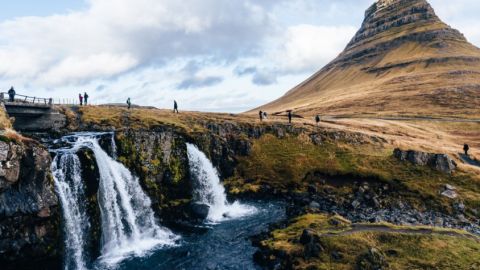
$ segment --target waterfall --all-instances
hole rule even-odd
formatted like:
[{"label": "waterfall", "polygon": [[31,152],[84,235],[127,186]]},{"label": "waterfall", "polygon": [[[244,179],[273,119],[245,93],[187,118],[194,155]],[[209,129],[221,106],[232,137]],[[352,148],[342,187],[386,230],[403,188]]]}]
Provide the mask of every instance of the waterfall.
[{"label": "waterfall", "polygon": [[86,233],[90,224],[87,217],[85,207],[83,203],[85,199],[82,181],[80,174],[80,162],[77,156],[73,153],[69,152],[57,153],[52,163],[52,168],[53,176],[57,193],[61,203],[64,223],[65,245],[65,268],[80,270],[86,269],[84,249],[86,238]]},{"label": "waterfall", "polygon": [[202,152],[195,146],[191,144],[187,144],[187,148],[190,170],[190,172],[196,186],[194,195],[194,199],[199,202],[206,204],[210,206],[209,213],[207,219],[212,222],[217,222],[229,219],[237,218],[255,213],[256,209],[253,207],[241,204],[238,201],[231,204],[227,200],[224,187],[220,182],[217,170],[203,152]]},{"label": "waterfall", "polygon": [[67,263],[70,259],[75,261],[75,267],[71,267],[66,263],[66,269],[85,269],[84,255],[85,229],[82,224],[88,224],[84,207],[85,199],[82,195],[83,184],[80,172],[80,164],[76,152],[82,147],[86,147],[92,150],[95,156],[100,175],[98,198],[101,217],[101,253],[100,262],[112,266],[130,255],[140,256],[155,247],[173,245],[178,237],[168,230],[156,224],[150,200],[143,191],[139,183],[138,178],[133,176],[127,168],[108,155],[100,146],[95,134],[78,134],[72,136],[64,137],[62,142],[71,144],[71,148],[64,148],[53,151],[58,153],[52,169],[54,173],[57,189],[64,211],[67,253]]}]

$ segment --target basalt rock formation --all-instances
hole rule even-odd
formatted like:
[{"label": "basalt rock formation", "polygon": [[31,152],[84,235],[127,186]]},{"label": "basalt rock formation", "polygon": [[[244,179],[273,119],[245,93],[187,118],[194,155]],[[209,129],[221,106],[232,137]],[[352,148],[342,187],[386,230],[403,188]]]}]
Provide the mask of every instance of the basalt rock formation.
[{"label": "basalt rock formation", "polygon": [[318,72],[277,100],[252,111],[264,110],[273,113],[278,113],[288,110],[294,110],[297,114],[308,115],[321,114],[338,115],[364,114],[391,115],[480,116],[478,109],[480,102],[480,49],[469,43],[463,35],[440,20],[427,0],[379,0],[367,10],[361,27],[341,54]]},{"label": "basalt rock formation", "polygon": [[54,193],[54,184],[49,170],[51,161],[50,155],[46,149],[36,143],[27,142],[23,143],[8,142],[0,141],[0,264],[3,269],[15,269],[28,268],[38,264],[47,265],[51,262],[58,267],[61,242],[60,216],[57,197]]}]

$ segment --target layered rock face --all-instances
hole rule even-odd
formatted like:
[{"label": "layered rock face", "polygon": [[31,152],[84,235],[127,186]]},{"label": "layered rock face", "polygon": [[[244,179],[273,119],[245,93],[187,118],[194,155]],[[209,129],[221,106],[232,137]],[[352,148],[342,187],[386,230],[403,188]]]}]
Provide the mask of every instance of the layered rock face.
[{"label": "layered rock face", "polygon": [[310,115],[317,114],[345,115],[354,114],[462,116],[479,117],[480,113],[477,108],[480,104],[480,50],[469,43],[461,33],[442,22],[435,13],[431,5],[425,0],[380,0],[367,9],[362,26],[341,54],[324,68],[277,100],[258,109],[273,113],[291,109],[300,114]]},{"label": "layered rock face", "polygon": [[60,216],[57,198],[54,193],[54,183],[49,171],[51,160],[50,156],[45,148],[35,143],[18,144],[13,142],[0,142],[0,264],[7,269],[14,268],[19,269],[30,266],[48,264],[51,259],[54,264],[59,263],[59,254],[61,250],[58,248],[61,244]]}]

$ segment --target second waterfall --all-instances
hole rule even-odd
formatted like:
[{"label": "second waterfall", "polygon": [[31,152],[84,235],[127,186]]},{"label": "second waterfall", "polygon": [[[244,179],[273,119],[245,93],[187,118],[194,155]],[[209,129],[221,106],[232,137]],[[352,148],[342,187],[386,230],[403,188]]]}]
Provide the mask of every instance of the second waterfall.
[{"label": "second waterfall", "polygon": [[195,185],[196,185],[194,197],[199,202],[207,205],[210,207],[207,219],[212,222],[219,222],[228,219],[237,218],[255,213],[256,209],[250,206],[241,204],[237,202],[230,204],[227,200],[224,187],[220,182],[220,179],[217,171],[205,154],[198,149],[195,145],[187,144],[187,148],[191,177],[192,175]]}]

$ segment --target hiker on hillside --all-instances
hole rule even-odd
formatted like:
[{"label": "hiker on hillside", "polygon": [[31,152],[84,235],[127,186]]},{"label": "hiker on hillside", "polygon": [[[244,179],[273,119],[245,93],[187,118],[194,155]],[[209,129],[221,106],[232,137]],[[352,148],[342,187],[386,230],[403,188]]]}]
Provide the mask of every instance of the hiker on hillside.
[{"label": "hiker on hillside", "polygon": [[14,100],[16,93],[13,87],[13,85],[8,92],[9,97],[9,101],[12,102],[14,102]]},{"label": "hiker on hillside", "polygon": [[264,120],[265,119],[268,119],[267,111],[266,113],[264,110],[263,115]]},{"label": "hiker on hillside", "polygon": [[292,112],[290,109],[288,112],[288,120],[291,125],[292,119]]},{"label": "hiker on hillside", "polygon": [[464,150],[466,156],[468,156],[468,153],[469,149],[470,149],[468,144],[464,144],[463,150]]},{"label": "hiker on hillside", "polygon": [[319,115],[316,115],[315,118],[316,125],[318,126],[318,125],[321,120]]},{"label": "hiker on hillside", "polygon": [[260,109],[259,114],[260,121],[263,121],[263,113]]},{"label": "hiker on hillside", "polygon": [[87,93],[85,91],[84,93],[84,105],[87,105],[88,103],[88,99],[89,97]]},{"label": "hiker on hillside", "polygon": [[128,107],[129,110],[131,107],[131,100],[129,96],[126,102]]},{"label": "hiker on hillside", "polygon": [[174,102],[174,107],[173,112],[178,114],[179,113],[178,109],[178,105],[175,99]]},{"label": "hiker on hillside", "polygon": [[79,94],[79,98],[80,106],[84,105],[83,104],[83,97],[81,93]]}]

